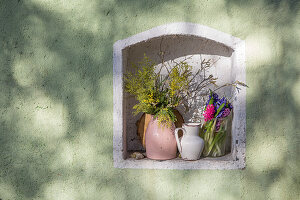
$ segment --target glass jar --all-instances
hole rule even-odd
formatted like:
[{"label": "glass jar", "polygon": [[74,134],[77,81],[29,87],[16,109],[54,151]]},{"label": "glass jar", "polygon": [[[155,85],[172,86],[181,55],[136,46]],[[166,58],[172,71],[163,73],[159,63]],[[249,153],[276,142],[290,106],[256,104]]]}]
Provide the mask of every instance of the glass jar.
[{"label": "glass jar", "polygon": [[206,157],[218,157],[223,156],[231,151],[231,134],[232,118],[233,116],[232,111],[227,117],[219,119],[220,118],[215,118],[207,122],[203,125],[201,130],[200,133],[200,137],[202,137],[205,143],[203,152],[203,156]]}]

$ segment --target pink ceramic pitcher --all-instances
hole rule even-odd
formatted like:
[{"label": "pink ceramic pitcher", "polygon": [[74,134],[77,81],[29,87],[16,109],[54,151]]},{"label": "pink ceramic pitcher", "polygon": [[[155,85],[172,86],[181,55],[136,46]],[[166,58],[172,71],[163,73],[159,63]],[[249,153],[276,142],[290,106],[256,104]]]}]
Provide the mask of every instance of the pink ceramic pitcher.
[{"label": "pink ceramic pitcher", "polygon": [[175,137],[174,133],[175,127],[174,123],[171,124],[173,125],[169,128],[165,126],[159,124],[157,119],[154,119],[151,115],[151,120],[148,125],[145,136],[146,153],[148,158],[156,160],[166,160],[176,158],[177,150],[177,146]]}]

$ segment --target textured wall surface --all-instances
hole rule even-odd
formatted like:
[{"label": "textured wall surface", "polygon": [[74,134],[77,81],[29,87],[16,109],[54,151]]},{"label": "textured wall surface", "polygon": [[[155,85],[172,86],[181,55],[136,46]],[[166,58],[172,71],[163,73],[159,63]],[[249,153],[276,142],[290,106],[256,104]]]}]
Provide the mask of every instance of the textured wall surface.
[{"label": "textured wall surface", "polygon": [[[0,95],[0,196],[1,200],[20,199],[70,200],[77,199],[248,199],[298,199],[300,183],[300,143],[299,121],[300,103],[299,53],[300,45],[300,2],[291,0],[264,0],[250,1],[227,0],[205,1],[147,1],[133,0],[129,1],[81,0],[74,1],[58,0],[0,0]],[[246,51],[247,83],[250,87],[247,91],[247,134],[246,169],[226,171],[208,170],[152,170],[118,169],[113,168],[112,130],[113,91],[112,80],[112,47],[114,42],[162,24],[181,21],[202,24],[238,37],[246,41]]]}]

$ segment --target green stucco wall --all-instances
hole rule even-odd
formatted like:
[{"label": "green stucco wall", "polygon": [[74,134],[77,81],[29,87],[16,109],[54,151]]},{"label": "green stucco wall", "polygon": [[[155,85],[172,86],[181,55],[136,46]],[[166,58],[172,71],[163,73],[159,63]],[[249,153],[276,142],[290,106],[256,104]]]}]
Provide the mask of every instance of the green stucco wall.
[{"label": "green stucco wall", "polygon": [[[299,199],[300,193],[300,147],[299,125],[300,99],[300,3],[296,1],[265,0],[251,1],[226,0],[202,1],[156,1],[126,0],[119,1],[91,0],[0,0],[0,173],[0,200],[21,199],[69,200],[78,199],[237,199]],[[219,170],[156,170],[114,169],[113,164],[113,122],[112,47],[114,42],[160,25],[173,22],[190,22],[205,25],[246,40],[246,55],[247,83],[250,87],[247,91],[247,132],[246,169],[226,171]]]}]

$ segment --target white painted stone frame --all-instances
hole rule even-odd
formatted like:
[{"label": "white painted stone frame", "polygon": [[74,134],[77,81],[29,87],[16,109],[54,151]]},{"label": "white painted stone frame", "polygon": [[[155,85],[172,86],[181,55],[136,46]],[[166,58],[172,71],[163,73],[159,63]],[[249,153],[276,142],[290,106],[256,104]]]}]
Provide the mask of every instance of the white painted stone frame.
[{"label": "white painted stone frame", "polygon": [[159,169],[241,169],[245,168],[246,124],[246,89],[242,89],[238,94],[233,104],[234,108],[234,117],[232,127],[232,154],[218,158],[206,158],[195,161],[185,161],[180,159],[176,159],[164,161],[156,161],[148,159],[136,160],[130,158],[126,158],[127,151],[126,146],[126,136],[124,133],[124,121],[123,116],[125,116],[123,112],[123,69],[122,50],[128,47],[141,42],[146,41],[152,38],[168,35],[181,35],[205,38],[226,45],[234,50],[232,54],[233,67],[236,79],[245,83],[246,83],[245,60],[245,41],[214,29],[201,25],[183,22],[181,23],[173,23],[159,26],[144,32],[137,34],[126,39],[117,41],[113,47],[113,133],[113,153],[114,167],[119,168],[136,168]]}]

